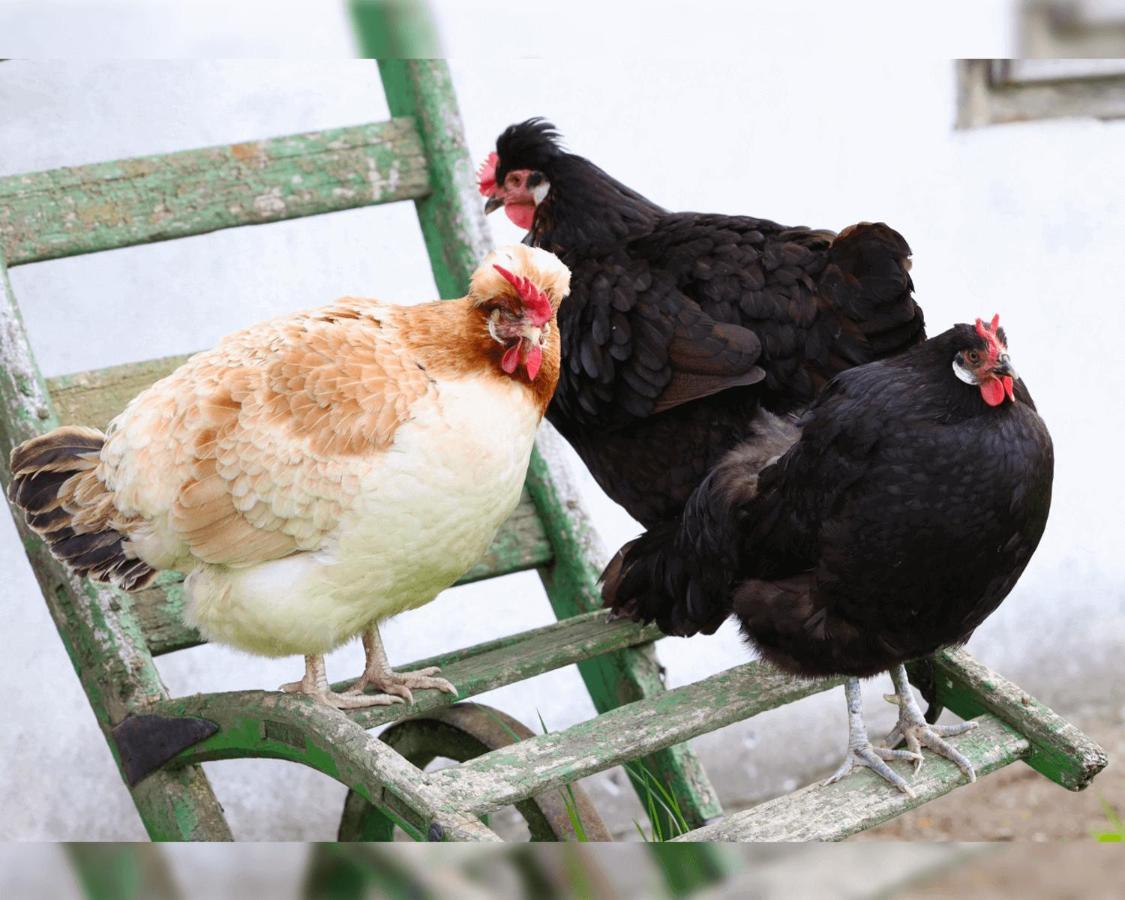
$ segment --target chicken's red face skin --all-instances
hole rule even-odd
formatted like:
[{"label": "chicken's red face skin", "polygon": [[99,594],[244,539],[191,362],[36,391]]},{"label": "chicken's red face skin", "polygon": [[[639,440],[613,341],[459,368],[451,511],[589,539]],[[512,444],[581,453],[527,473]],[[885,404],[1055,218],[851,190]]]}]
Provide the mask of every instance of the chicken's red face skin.
[{"label": "chicken's red face skin", "polygon": [[974,331],[976,339],[972,346],[961,349],[953,361],[954,374],[963,382],[978,386],[983,400],[990,407],[999,406],[1007,400],[1015,403],[1014,386],[1014,370],[1007,350],[1005,334],[999,326],[999,315],[995,314],[987,327],[980,318],[976,320]]},{"label": "chicken's red face skin", "polygon": [[493,152],[484,162],[478,172],[479,193],[489,198],[485,212],[491,212],[502,206],[509,219],[524,231],[531,231],[537,206],[545,198],[550,186],[542,173],[528,169],[513,170],[506,173],[502,184],[498,184],[496,178],[497,155]]},{"label": "chicken's red face skin", "polygon": [[514,374],[522,363],[530,381],[535,380],[541,368],[543,359],[543,348],[550,336],[550,323],[554,314],[547,296],[526,277],[518,277],[497,263],[492,267],[515,288],[522,308],[517,311],[502,305],[494,306],[489,313],[489,332],[493,339],[507,346],[501,362],[501,368],[509,375]]}]

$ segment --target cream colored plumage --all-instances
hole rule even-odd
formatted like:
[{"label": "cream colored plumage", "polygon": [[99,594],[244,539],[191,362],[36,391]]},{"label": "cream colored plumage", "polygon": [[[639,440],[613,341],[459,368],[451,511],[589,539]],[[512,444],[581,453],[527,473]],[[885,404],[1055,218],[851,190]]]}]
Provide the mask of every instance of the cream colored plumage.
[{"label": "cream colored plumage", "polygon": [[[520,245],[495,252],[477,269],[467,298],[404,308],[356,298],[271,320],[232,335],[140,394],[105,430],[62,428],[13,450],[13,497],[59,556],[83,574],[136,590],[162,568],[186,572],[186,617],[208,637],[260,655],[306,655],[306,677],[288,688],[307,692],[340,707],[409,700],[411,687],[454,688],[432,673],[391,673],[378,638],[377,621],[430,601],[478,559],[518,499],[535,434],[558,377],[559,345],[552,314],[568,290],[569,272],[552,254]],[[331,694],[324,676],[322,654],[363,632],[369,660],[360,688],[375,684],[384,694]],[[542,349],[542,369],[536,375],[528,357]],[[523,364],[512,373],[504,367],[515,353]]]}]

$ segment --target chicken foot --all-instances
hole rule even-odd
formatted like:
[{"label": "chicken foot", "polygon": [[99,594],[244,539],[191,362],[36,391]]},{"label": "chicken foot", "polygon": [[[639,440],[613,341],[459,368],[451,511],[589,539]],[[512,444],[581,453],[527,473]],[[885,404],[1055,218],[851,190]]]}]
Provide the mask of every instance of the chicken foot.
[{"label": "chicken foot", "polygon": [[908,759],[918,765],[921,755],[918,750],[899,750],[873,746],[868,736],[862,713],[862,699],[859,678],[847,678],[845,686],[849,723],[849,736],[848,749],[843,763],[823,784],[830,784],[840,780],[857,767],[868,767],[899,790],[912,798],[916,796],[905,779],[887,765],[887,760]]},{"label": "chicken foot", "polygon": [[884,743],[887,748],[894,747],[904,741],[908,749],[915,754],[914,769],[915,775],[924,763],[921,750],[923,746],[955,763],[966,775],[970,783],[976,781],[975,771],[970,761],[946,741],[944,737],[960,735],[976,727],[976,722],[966,722],[950,725],[939,725],[927,723],[911,688],[904,665],[900,664],[890,670],[896,693],[885,695],[885,699],[899,707],[899,716],[897,724],[887,736]]},{"label": "chicken foot", "polygon": [[413,703],[412,689],[436,689],[457,696],[458,692],[453,684],[444,678],[434,677],[440,671],[440,667],[432,666],[412,672],[399,673],[394,671],[389,665],[377,625],[373,625],[361,635],[366,657],[365,670],[360,679],[347,691],[346,695],[367,696],[363,693],[369,685],[387,694],[394,695],[407,703]]},{"label": "chicken foot", "polygon": [[343,694],[335,693],[330,689],[327,679],[324,657],[320,655],[306,655],[305,660],[306,669],[304,677],[299,681],[283,684],[278,689],[283,692],[304,694],[328,706],[338,709],[349,709],[392,704],[405,702],[401,696],[393,696],[388,693],[368,695],[354,695],[350,692]]}]

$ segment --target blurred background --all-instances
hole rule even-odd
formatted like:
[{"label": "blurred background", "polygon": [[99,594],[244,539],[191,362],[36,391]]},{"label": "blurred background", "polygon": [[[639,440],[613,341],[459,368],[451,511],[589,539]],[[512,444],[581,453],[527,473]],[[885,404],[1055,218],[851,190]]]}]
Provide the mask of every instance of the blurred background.
[{"label": "blurred background", "polygon": [[[970,651],[1083,728],[1110,751],[1111,765],[1084,795],[1069,795],[1022,767],[1013,767],[863,837],[957,840],[1072,838],[1083,842],[1107,822],[1100,800],[1125,808],[1125,680],[1121,677],[1125,597],[1121,400],[1125,383],[1120,357],[1125,251],[1125,61],[1125,4],[1118,0],[1069,3],[953,2],[938,13],[873,2],[870,27],[848,30],[844,5],[793,3],[787,13],[754,3],[674,2],[645,10],[582,0],[544,12],[535,4],[431,2],[413,45],[386,48],[393,55],[449,55],[471,152],[483,160],[504,126],[536,114],[551,118],[572,148],[667,208],[753,214],[787,223],[838,228],[859,220],[885,220],[904,234],[914,250],[914,279],[931,331],[1000,311],[1017,363],[1056,439],[1055,502],[1046,537],[1015,592],[972,638]],[[0,0],[0,54],[14,58],[0,65],[0,176],[380,120],[388,115],[373,62],[357,59],[352,16],[343,2],[82,4]],[[10,275],[44,374],[54,375],[209,347],[223,334],[271,315],[355,294],[413,303],[435,295],[413,209],[397,204],[20,267]],[[145,835],[42,601],[9,517],[0,515],[0,677],[7,689],[7,726],[0,737],[0,837],[19,840],[142,840]],[[727,810],[743,808],[827,775],[843,750],[844,708],[837,690],[700,738],[695,744]],[[205,765],[237,837],[246,840],[327,840],[335,834],[345,789],[319,774],[280,762],[257,760]],[[394,665],[554,620],[535,574],[456,589],[384,627]],[[160,657],[158,665],[172,694],[274,686],[295,676],[300,660],[257,660],[217,646]],[[480,697],[533,727],[565,728],[595,712],[572,667]],[[710,637],[658,643],[670,687],[696,680],[749,659],[734,627]],[[631,840],[639,806],[620,769],[585,781],[615,835]],[[574,459],[590,511],[609,549],[636,535],[638,526],[604,497]],[[890,727],[895,710],[880,700],[890,681],[873,679],[865,694],[873,733]],[[357,643],[328,658],[333,678],[360,671],[363,655]],[[263,879],[308,866],[303,850],[262,863]],[[509,221],[493,217],[497,244],[523,237]],[[193,868],[190,856],[170,857],[173,868]],[[706,19],[707,32],[680,26]]]}]

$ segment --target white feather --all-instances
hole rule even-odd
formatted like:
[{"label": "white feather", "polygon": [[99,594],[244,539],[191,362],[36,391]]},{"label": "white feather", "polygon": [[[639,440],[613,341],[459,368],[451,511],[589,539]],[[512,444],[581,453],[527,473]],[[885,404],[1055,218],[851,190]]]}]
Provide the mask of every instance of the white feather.
[{"label": "white feather", "polygon": [[371,623],[429,602],[483,556],[498,528],[518,503],[540,414],[529,391],[514,380],[470,379],[440,383],[432,398],[416,403],[411,420],[400,427],[390,451],[372,457],[372,466],[361,481],[356,501],[324,548],[241,569],[205,566],[188,578],[186,618],[210,639],[266,656],[327,653]]}]

